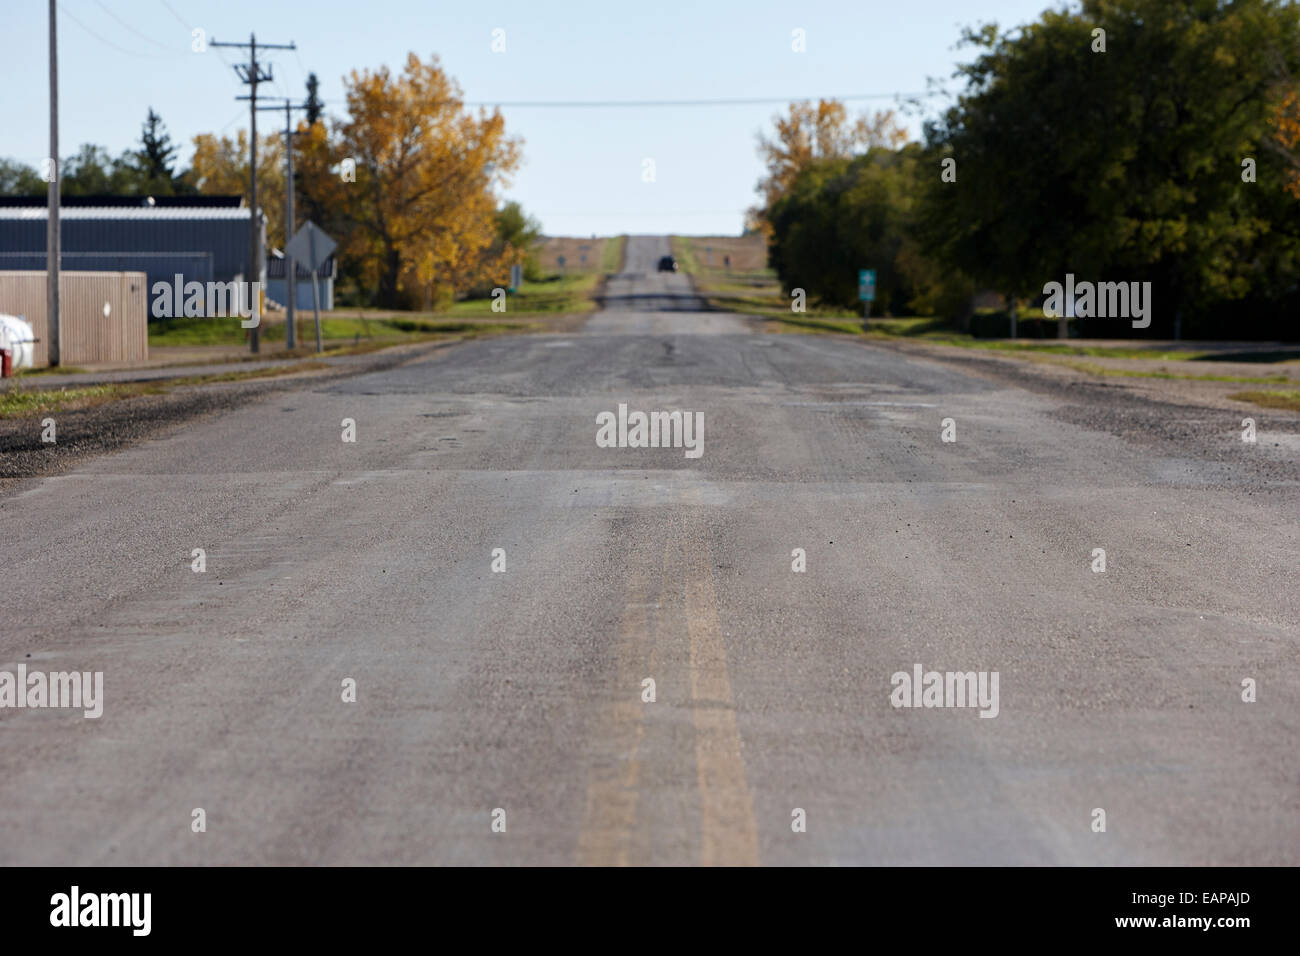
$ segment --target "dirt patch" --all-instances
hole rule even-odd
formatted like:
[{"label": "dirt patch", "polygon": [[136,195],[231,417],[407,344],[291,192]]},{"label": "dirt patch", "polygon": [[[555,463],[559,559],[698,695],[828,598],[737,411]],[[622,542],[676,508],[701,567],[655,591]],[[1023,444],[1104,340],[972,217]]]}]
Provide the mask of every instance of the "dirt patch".
[{"label": "dirt patch", "polygon": [[739,272],[755,272],[765,269],[767,264],[767,251],[765,241],[760,234],[739,237],[707,236],[694,236],[682,237],[689,240],[700,268],[724,269],[726,257],[730,257],[730,269]]},{"label": "dirt patch", "polygon": [[[603,255],[605,244],[612,240],[604,238],[547,237],[542,241],[538,256],[542,270],[549,273],[564,272],[570,273],[583,272],[601,272]],[[562,255],[566,261],[562,269],[559,263],[559,259]]]}]

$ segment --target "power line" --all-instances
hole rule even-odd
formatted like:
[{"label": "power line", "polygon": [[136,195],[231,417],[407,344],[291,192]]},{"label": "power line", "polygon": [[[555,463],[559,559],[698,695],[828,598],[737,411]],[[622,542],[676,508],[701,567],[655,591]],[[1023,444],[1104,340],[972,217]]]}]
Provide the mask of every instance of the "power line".
[{"label": "power line", "polygon": [[124,28],[147,42],[167,51],[173,56],[184,55],[178,53],[172,48],[159,42],[144,34],[134,28],[119,17],[108,7],[100,0],[95,0],[96,4],[107,14]]},{"label": "power line", "polygon": [[240,108],[233,118],[219,130],[217,135],[223,135],[228,128],[242,117],[244,112],[242,108]]},{"label": "power line", "polygon": [[294,53],[300,76],[300,82],[305,88],[308,73],[297,50],[295,48]]},{"label": "power line", "polygon": [[[178,22],[188,31],[192,31],[191,25],[186,22],[174,9],[167,0],[158,0]],[[224,66],[231,69],[233,66],[225,57],[221,52],[219,48],[213,47],[214,50]]]},{"label": "power line", "polygon": [[[175,10],[166,0],[160,0],[160,2],[177,21],[188,31],[192,34],[193,29]],[[213,48],[223,65],[228,68],[233,68],[233,66],[220,51],[220,49]]]},{"label": "power line", "polygon": [[192,26],[179,16],[166,0],[159,0],[162,4],[185,29],[190,30]]},{"label": "power line", "polygon": [[[824,96],[692,99],[684,100],[604,100],[548,101],[443,101],[438,105],[457,104],[467,107],[533,108],[631,108],[781,105],[796,102],[808,102],[819,100],[848,102],[879,99],[932,97],[947,94],[945,90],[931,90],[922,92],[903,92],[856,94]],[[327,100],[330,105],[342,104],[345,100]]]},{"label": "power line", "polygon": [[550,219],[606,217],[638,217],[642,218],[666,216],[676,217],[689,216],[716,216],[742,214],[746,211],[743,207],[723,210],[660,210],[638,211],[629,210],[617,212],[605,210],[589,212],[583,211],[563,212],[550,216]]},{"label": "power line", "polygon": [[281,99],[289,100],[288,92],[284,85],[280,76],[272,74],[271,80],[277,90],[280,94]]},{"label": "power line", "polygon": [[122,53],[133,57],[163,60],[168,58],[151,54],[132,51],[118,45],[100,35],[83,23],[69,11],[63,4],[59,3],[57,9],[93,37],[108,46]]}]

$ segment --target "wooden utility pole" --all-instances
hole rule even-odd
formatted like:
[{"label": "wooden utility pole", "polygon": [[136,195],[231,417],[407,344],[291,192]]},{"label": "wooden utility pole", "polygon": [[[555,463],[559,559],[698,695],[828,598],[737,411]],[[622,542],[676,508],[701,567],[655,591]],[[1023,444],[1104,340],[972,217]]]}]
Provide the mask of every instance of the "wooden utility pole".
[{"label": "wooden utility pole", "polygon": [[47,359],[50,366],[60,365],[60,300],[59,291],[61,255],[60,196],[60,168],[58,134],[58,89],[56,0],[49,0],[49,90],[50,132],[47,201]]},{"label": "wooden utility pole", "polygon": [[[296,262],[286,249],[296,230],[294,169],[293,162],[293,132],[291,114],[293,110],[306,110],[308,105],[294,105],[287,97],[283,102],[285,117],[286,178],[285,251],[286,285],[286,348],[293,349],[296,345]],[[279,106],[258,108],[265,110],[280,110]]]},{"label": "wooden utility pole", "polygon": [[[250,100],[250,136],[249,147],[251,220],[250,225],[250,277],[246,277],[246,282],[261,282],[264,270],[264,252],[257,194],[257,179],[256,164],[257,142],[256,111],[257,89],[259,83],[273,81],[273,75],[269,67],[265,69],[258,63],[257,54],[259,47],[254,34],[250,33],[249,43],[220,42],[213,40],[209,45],[217,47],[248,48],[250,61],[246,64],[236,64],[234,69],[244,83],[250,87],[250,95],[236,98]],[[250,329],[250,350],[254,353],[259,352],[259,338],[262,303],[259,295],[259,300],[252,304],[260,321]],[[260,49],[297,49],[292,41],[288,44],[260,44]]]}]

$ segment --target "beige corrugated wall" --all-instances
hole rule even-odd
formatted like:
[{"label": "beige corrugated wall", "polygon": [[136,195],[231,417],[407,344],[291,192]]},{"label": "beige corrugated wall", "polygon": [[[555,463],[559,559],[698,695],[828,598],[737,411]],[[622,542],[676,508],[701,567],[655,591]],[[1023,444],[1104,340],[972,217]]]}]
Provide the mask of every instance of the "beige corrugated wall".
[{"label": "beige corrugated wall", "polygon": [[[144,272],[60,272],[61,365],[138,363],[147,359],[147,280]],[[40,367],[48,364],[48,329],[46,319],[46,274],[42,272],[0,272],[0,313],[23,316],[33,327],[38,342],[35,348],[35,365]]]}]

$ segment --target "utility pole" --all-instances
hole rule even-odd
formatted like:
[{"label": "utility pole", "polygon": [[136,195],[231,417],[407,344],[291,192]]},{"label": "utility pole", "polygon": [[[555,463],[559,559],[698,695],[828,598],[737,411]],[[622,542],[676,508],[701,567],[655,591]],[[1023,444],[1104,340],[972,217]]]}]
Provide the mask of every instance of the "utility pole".
[{"label": "utility pole", "polygon": [[[287,169],[285,190],[286,194],[285,245],[292,238],[295,225],[294,199],[295,191],[293,164],[294,147],[290,103],[286,100],[285,104],[286,134],[285,141]],[[287,347],[292,350],[296,345],[296,265],[294,259],[286,253],[286,297]]]},{"label": "utility pole", "polygon": [[[240,43],[211,41],[209,45],[216,47],[248,48],[250,60],[248,64],[236,64],[234,68],[242,81],[250,87],[250,96],[236,98],[250,100],[250,202],[251,210],[250,233],[250,267],[251,277],[245,281],[261,281],[264,267],[262,236],[257,194],[256,154],[257,150],[256,114],[257,87],[259,83],[273,81],[273,76],[269,68],[263,70],[257,59],[258,43],[251,32],[249,44]],[[250,349],[253,354],[259,352],[259,338],[262,301],[253,304],[259,319],[259,324],[250,328]],[[261,44],[261,49],[297,49],[292,41],[288,44]]]},{"label": "utility pole", "polygon": [[58,88],[56,0],[49,0],[49,72],[50,146],[47,199],[47,359],[50,366],[60,365],[60,298],[59,294],[61,246],[60,205],[60,169],[58,135]]},{"label": "utility pole", "polygon": [[[295,205],[295,188],[293,158],[293,133],[291,113],[294,109],[307,110],[306,104],[295,106],[287,97],[282,105],[285,112],[286,176],[285,250],[286,282],[286,348],[293,349],[296,345],[296,262],[286,249],[296,230]],[[278,110],[278,107],[259,107],[265,110]]]}]

